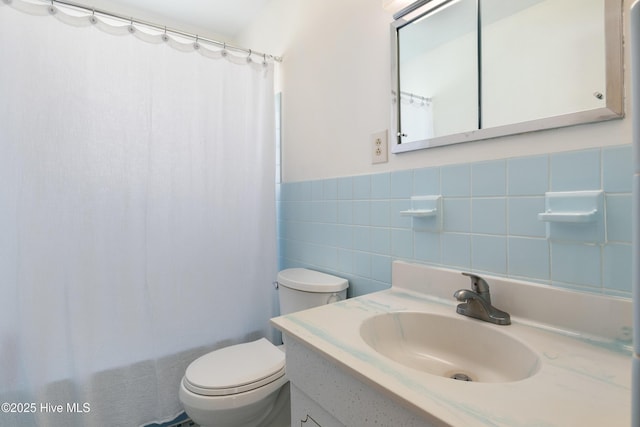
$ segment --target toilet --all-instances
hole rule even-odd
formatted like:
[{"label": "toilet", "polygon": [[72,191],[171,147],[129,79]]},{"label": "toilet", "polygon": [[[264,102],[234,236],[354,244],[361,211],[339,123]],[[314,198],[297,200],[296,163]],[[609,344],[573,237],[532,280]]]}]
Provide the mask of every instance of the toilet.
[{"label": "toilet", "polygon": [[[213,351],[198,358],[188,366],[179,387],[179,398],[188,416],[196,423],[203,427],[290,427],[290,407],[289,384],[285,371],[285,346],[276,346],[266,339],[262,338],[252,342],[234,345]],[[346,299],[348,280],[331,275],[303,268],[291,268],[279,272],[276,283],[282,315]]]}]

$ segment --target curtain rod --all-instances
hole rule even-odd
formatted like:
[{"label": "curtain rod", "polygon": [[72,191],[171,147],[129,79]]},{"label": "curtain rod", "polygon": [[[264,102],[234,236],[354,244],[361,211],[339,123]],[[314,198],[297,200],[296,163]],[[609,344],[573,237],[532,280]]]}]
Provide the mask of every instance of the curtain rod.
[{"label": "curtain rod", "polygon": [[145,21],[122,15],[117,14],[104,10],[86,6],[67,0],[41,0],[46,3],[57,4],[77,9],[93,14],[97,14],[116,19],[133,24],[140,24],[160,31],[169,32],[181,36],[193,39],[196,41],[205,42],[218,46],[224,49],[228,49],[252,55],[261,56],[265,58],[269,58],[277,62],[282,62],[282,57],[264,53],[226,43],[220,41],[202,37],[196,34],[190,33]]},{"label": "curtain rod", "polygon": [[423,96],[409,92],[405,91],[401,91],[400,93],[402,97],[403,96],[417,99],[424,102],[431,102],[432,100],[432,98]]}]

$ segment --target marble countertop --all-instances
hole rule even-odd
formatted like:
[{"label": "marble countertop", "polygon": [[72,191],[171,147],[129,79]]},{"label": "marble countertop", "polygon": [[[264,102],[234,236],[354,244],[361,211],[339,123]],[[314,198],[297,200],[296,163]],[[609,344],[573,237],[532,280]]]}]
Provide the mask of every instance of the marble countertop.
[{"label": "marble countertop", "polygon": [[408,368],[377,353],[360,336],[359,329],[363,321],[377,314],[402,311],[425,312],[450,316],[458,316],[471,322],[479,321],[455,314],[455,302],[395,285],[390,289],[272,319],[273,324],[285,333],[294,337],[367,384],[381,391],[397,402],[417,412],[429,420],[456,427],[495,426],[521,427],[528,426],[562,427],[575,426],[626,426],[630,424],[631,402],[631,349],[618,339],[601,338],[577,331],[567,331],[555,325],[544,324],[512,313],[512,324],[508,326],[496,326],[500,331],[523,341],[537,353],[541,362],[539,371],[528,379],[504,383],[461,382]]}]

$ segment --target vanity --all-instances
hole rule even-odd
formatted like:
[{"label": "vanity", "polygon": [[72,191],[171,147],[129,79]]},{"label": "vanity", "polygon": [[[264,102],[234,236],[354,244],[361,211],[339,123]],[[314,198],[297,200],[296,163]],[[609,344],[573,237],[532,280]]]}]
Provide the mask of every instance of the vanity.
[{"label": "vanity", "polygon": [[490,286],[492,303],[511,315],[511,325],[498,325],[456,313],[457,302],[452,296],[457,290],[470,288],[469,278],[457,271],[397,261],[393,265],[391,289],[271,319],[272,323],[285,334],[287,346],[286,370],[291,383],[292,426],[426,426],[430,427],[519,426],[629,426],[631,413],[631,343],[632,303],[625,299],[582,293],[499,277],[482,276]]}]

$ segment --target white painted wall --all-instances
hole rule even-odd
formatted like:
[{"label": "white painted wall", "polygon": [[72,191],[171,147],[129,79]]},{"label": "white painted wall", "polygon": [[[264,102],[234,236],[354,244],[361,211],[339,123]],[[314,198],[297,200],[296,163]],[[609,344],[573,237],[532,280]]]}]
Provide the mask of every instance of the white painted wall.
[{"label": "white painted wall", "polygon": [[[389,156],[389,163],[372,165],[369,147],[370,134],[389,128],[391,109],[389,101],[390,85],[390,59],[389,24],[393,21],[392,12],[384,10],[381,0],[271,0],[261,15],[238,41],[255,49],[285,56],[279,79],[282,92],[283,124],[283,181],[288,182],[365,174],[421,167],[571,150],[631,143],[631,122],[627,119],[499,138],[480,142],[467,143]],[[632,0],[624,0],[626,18]],[[629,56],[628,47],[624,58]],[[629,88],[627,72],[625,79]]]}]

